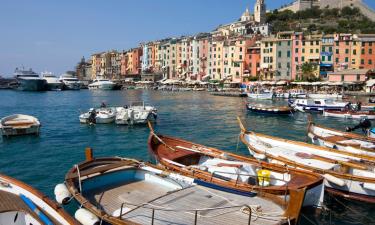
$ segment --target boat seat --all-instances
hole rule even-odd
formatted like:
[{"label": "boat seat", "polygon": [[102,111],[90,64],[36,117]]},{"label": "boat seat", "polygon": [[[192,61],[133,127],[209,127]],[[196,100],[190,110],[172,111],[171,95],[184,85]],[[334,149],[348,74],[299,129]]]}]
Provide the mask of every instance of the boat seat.
[{"label": "boat seat", "polygon": [[4,122],[4,125],[7,126],[29,126],[34,124],[34,122],[28,121],[8,121]]},{"label": "boat seat", "polygon": [[347,138],[340,136],[328,136],[324,138],[326,139],[326,140],[330,142],[336,143],[337,142],[348,140]]}]

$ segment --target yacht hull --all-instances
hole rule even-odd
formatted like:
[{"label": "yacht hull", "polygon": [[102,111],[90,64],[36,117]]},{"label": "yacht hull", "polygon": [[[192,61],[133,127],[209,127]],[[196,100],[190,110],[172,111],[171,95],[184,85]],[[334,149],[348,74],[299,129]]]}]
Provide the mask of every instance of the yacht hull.
[{"label": "yacht hull", "polygon": [[45,80],[35,79],[36,80],[28,79],[18,79],[18,81],[19,85],[18,85],[17,89],[23,91],[45,91],[47,86],[47,84]]}]

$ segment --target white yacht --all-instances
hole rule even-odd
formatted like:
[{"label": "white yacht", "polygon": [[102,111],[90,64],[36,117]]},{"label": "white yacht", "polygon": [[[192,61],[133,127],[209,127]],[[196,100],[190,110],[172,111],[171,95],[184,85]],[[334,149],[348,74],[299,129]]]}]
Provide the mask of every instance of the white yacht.
[{"label": "white yacht", "polygon": [[16,68],[14,75],[17,81],[17,89],[24,91],[45,91],[46,89],[46,84],[47,82],[31,69],[28,70]]},{"label": "white yacht", "polygon": [[114,89],[116,84],[113,82],[107,79],[96,79],[92,82],[94,83],[89,84],[88,87],[91,90],[112,90]]},{"label": "white yacht", "polygon": [[63,88],[63,83],[59,80],[60,79],[51,72],[42,72],[41,74],[43,79],[45,79],[47,83],[47,89],[53,91],[61,91]]},{"label": "white yacht", "polygon": [[81,80],[80,82],[78,79],[78,78],[72,75],[68,74],[64,74],[60,77],[60,81],[64,84],[64,88],[68,90],[80,90],[82,86]]}]

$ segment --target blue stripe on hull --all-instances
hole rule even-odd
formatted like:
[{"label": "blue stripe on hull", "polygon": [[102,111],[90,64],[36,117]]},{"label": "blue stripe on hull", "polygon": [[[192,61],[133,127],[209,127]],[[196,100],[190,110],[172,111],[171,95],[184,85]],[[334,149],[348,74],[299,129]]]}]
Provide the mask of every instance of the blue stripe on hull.
[{"label": "blue stripe on hull", "polygon": [[194,179],[194,183],[195,183],[202,186],[210,188],[217,190],[223,191],[225,192],[248,197],[254,197],[258,194],[248,191],[248,192],[225,187],[211,183],[196,179]]}]

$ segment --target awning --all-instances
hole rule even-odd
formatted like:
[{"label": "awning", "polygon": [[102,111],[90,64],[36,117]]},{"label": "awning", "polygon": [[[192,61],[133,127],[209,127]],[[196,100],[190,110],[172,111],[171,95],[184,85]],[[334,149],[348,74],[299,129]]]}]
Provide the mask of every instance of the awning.
[{"label": "awning", "polygon": [[287,83],[287,81],[279,81],[275,84],[278,85],[286,85]]},{"label": "awning", "polygon": [[375,85],[375,79],[371,79],[367,81],[366,84],[367,87],[371,87]]}]

